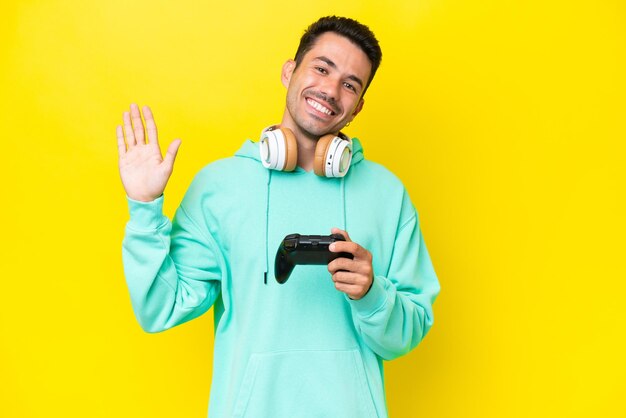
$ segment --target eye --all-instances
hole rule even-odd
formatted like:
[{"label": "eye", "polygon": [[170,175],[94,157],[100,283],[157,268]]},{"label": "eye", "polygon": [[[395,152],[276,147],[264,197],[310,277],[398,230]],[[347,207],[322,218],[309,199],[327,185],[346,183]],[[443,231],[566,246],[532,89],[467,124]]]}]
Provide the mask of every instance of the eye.
[{"label": "eye", "polygon": [[344,86],[354,92],[356,92],[356,88],[351,84],[347,82],[343,82]]},{"label": "eye", "polygon": [[326,74],[328,73],[325,68],[321,67],[315,67],[315,68],[318,72],[322,74]]}]

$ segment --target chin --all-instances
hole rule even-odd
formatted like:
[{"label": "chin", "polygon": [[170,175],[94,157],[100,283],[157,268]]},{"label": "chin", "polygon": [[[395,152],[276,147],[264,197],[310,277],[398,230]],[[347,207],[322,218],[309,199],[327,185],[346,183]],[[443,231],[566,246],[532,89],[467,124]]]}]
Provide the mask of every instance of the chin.
[{"label": "chin", "polygon": [[320,137],[327,134],[339,132],[339,131],[345,124],[341,125],[331,124],[327,122],[307,121],[303,123],[298,123],[298,127],[304,132],[311,136],[315,136]]},{"label": "chin", "polygon": [[307,123],[297,124],[300,130],[305,134],[310,137],[320,137],[332,131],[328,127]]}]

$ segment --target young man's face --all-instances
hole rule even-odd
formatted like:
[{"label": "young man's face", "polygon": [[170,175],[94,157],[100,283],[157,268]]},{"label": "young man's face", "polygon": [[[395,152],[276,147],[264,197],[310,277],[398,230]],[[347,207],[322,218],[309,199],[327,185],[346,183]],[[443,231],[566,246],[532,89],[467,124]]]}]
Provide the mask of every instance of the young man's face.
[{"label": "young man's face", "polygon": [[282,82],[287,88],[287,107],[283,120],[284,125],[310,137],[319,137],[328,133],[337,133],[359,113],[363,105],[362,94],[371,73],[371,64],[365,53],[348,39],[333,32],[326,32],[319,36],[314,45],[305,55],[297,69],[293,60],[288,61],[283,65]]}]

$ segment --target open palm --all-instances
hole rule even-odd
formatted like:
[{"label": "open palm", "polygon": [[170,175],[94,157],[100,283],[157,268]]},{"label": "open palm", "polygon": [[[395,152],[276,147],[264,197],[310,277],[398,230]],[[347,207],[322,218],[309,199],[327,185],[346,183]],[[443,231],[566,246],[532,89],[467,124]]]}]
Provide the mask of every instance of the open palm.
[{"label": "open palm", "polygon": [[158,141],[157,129],[150,107],[144,106],[142,110],[145,122],[145,130],[142,121],[141,112],[136,104],[131,104],[130,111],[123,114],[123,127],[118,125],[116,131],[119,156],[119,167],[121,179],[127,196],[135,200],[147,202],[154,200],[162,195],[173,170],[173,164],[181,142],[179,138],[171,142],[164,157],[162,156]]}]

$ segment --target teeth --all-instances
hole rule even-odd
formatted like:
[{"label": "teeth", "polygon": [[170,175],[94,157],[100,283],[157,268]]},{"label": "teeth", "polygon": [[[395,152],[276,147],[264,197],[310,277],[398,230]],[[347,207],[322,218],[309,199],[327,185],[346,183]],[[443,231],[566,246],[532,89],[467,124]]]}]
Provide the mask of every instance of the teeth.
[{"label": "teeth", "polygon": [[310,99],[307,99],[307,103],[317,110],[328,115],[332,115],[333,113],[332,111],[319,103]]}]

